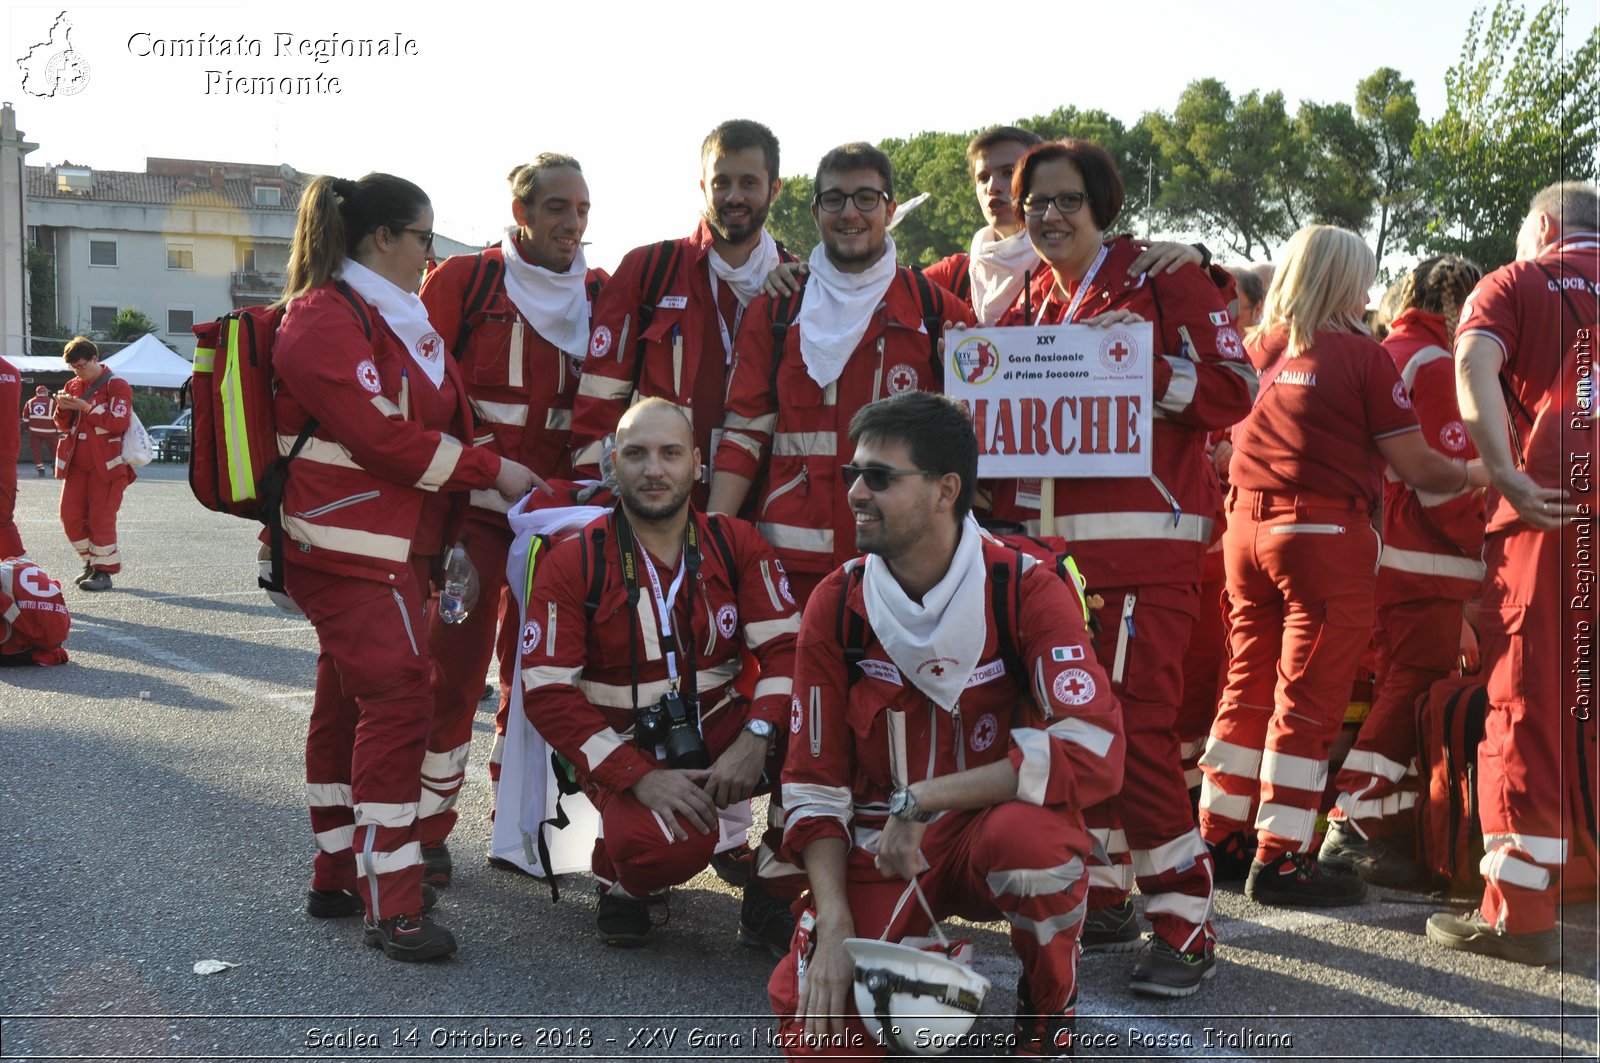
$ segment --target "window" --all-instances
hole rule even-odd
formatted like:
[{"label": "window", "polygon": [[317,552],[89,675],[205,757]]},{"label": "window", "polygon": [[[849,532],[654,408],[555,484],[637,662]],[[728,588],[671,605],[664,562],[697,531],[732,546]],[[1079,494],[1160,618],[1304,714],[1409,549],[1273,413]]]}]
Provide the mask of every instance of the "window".
[{"label": "window", "polygon": [[241,272],[250,273],[258,272],[256,260],[256,249],[253,247],[243,248],[241,254]]},{"label": "window", "polygon": [[91,331],[103,333],[108,331],[112,328],[118,313],[118,308],[114,306],[91,306]]},{"label": "window", "polygon": [[167,326],[166,331],[170,334],[176,334],[185,335],[190,333],[194,324],[194,312],[193,308],[183,309],[169,307],[167,311]]},{"label": "window", "polygon": [[116,240],[90,240],[90,266],[118,266],[118,249]]},{"label": "window", "polygon": [[167,247],[167,269],[172,270],[194,270],[193,246],[169,245]]},{"label": "window", "polygon": [[276,186],[262,185],[257,185],[253,188],[255,205],[275,207],[280,206],[282,201],[282,190]]}]

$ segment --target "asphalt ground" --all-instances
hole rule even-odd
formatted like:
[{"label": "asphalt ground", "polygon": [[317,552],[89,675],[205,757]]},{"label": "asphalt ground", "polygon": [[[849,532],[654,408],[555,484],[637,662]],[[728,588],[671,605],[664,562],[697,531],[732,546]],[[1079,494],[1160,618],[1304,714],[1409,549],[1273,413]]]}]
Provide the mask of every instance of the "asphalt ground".
[{"label": "asphalt ground", "polygon": [[[428,965],[402,965],[363,945],[359,919],[314,921],[302,911],[313,846],[303,805],[302,758],[316,643],[308,623],[277,611],[254,586],[254,526],[195,505],[178,466],[150,466],[126,495],[120,527],[126,567],[110,593],[67,592],[74,614],[68,666],[0,671],[0,1058],[9,1059],[767,1059],[772,1022],[764,989],[772,960],[735,944],[739,896],[708,872],[672,893],[669,922],[639,951],[608,950],[595,939],[592,882],[574,875],[554,906],[542,882],[487,868],[491,702],[482,702],[454,847],[458,872],[435,914],[461,941],[455,959]],[[1085,956],[1081,967],[1080,1057],[1110,1059],[1595,1059],[1599,1048],[1595,906],[1564,912],[1564,964],[1541,970],[1439,949],[1423,937],[1423,922],[1439,903],[1420,895],[1376,889],[1366,906],[1324,914],[1265,909],[1248,903],[1235,885],[1217,892],[1218,974],[1190,999],[1156,1002],[1127,992],[1131,955]],[[80,569],[54,517],[59,486],[21,466],[18,523],[35,559],[67,581]],[[1002,925],[963,925],[994,988],[974,1031],[991,1045],[1007,1034],[1017,965]],[[944,1058],[977,1059],[999,1054],[967,1045]],[[194,972],[203,959],[237,965],[213,975]]]}]

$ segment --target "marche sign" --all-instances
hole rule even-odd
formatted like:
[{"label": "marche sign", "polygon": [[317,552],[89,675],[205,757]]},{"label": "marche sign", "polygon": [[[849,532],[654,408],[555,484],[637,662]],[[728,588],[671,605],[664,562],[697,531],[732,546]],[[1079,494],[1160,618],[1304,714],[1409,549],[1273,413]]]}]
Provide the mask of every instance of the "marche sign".
[{"label": "marche sign", "polygon": [[945,393],[969,405],[979,443],[980,477],[1063,478],[1149,476],[1152,468],[1152,328],[1148,322],[1103,327],[1078,325],[951,330],[946,337]]}]

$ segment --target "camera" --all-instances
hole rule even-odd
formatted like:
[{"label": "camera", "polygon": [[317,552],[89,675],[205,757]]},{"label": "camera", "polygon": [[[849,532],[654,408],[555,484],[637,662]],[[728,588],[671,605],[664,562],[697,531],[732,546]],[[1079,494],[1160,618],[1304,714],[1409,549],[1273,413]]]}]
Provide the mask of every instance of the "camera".
[{"label": "camera", "polygon": [[635,710],[635,739],[640,747],[651,752],[664,747],[668,766],[675,769],[702,769],[710,767],[709,751],[699,731],[696,707],[692,701],[686,701],[677,691],[669,691],[654,703]]}]

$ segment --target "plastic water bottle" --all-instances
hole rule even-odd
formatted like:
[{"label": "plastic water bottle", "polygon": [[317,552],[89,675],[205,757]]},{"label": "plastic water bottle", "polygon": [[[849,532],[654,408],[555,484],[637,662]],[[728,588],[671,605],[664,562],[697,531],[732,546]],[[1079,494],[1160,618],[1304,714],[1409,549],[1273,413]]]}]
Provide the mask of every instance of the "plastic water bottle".
[{"label": "plastic water bottle", "polygon": [[458,543],[452,550],[444,572],[444,579],[439,598],[438,612],[441,620],[447,624],[457,624],[465,619],[476,598],[477,574],[462,545]]}]

